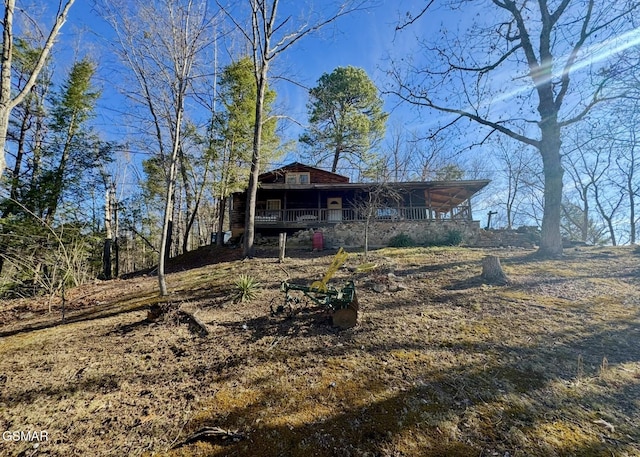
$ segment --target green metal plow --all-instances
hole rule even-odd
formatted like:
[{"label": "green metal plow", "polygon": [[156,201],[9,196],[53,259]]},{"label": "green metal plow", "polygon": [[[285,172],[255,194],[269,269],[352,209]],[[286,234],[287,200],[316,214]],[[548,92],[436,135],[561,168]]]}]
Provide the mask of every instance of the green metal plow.
[{"label": "green metal plow", "polygon": [[343,288],[337,289],[327,284],[349,255],[340,248],[327,272],[321,281],[317,281],[308,286],[289,283],[285,281],[281,283],[281,291],[285,293],[284,305],[278,306],[276,310],[272,309],[272,314],[286,312],[293,316],[296,307],[302,300],[291,292],[301,292],[306,297],[329,312],[332,318],[333,325],[345,329],[356,325],[359,306],[354,282],[349,280]]}]

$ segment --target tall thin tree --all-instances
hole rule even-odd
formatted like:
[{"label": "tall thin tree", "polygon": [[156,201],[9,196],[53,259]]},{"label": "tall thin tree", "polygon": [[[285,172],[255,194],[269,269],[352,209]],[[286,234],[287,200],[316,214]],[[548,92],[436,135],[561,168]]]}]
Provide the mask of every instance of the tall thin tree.
[{"label": "tall thin tree", "polygon": [[0,154],[0,177],[2,177],[6,165],[5,146],[11,111],[22,102],[36,82],[38,77],[44,66],[60,30],[66,21],[69,11],[75,0],[69,0],[60,3],[54,22],[42,48],[36,63],[26,83],[17,94],[12,94],[12,62],[15,36],[14,35],[14,19],[16,0],[4,0],[4,11],[2,49],[2,53],[0,57]]},{"label": "tall thin tree", "polygon": [[[361,0],[347,0],[339,4],[331,12],[323,14],[322,18],[312,23],[297,23],[290,14],[280,18],[278,12],[279,0],[248,0],[250,26],[244,26],[245,20],[234,14],[231,8],[223,5],[220,0],[216,1],[249,44],[254,65],[254,75],[256,87],[255,110],[255,120],[253,136],[252,156],[247,193],[243,252],[244,256],[252,256],[254,247],[256,200],[258,185],[258,177],[261,171],[262,161],[262,139],[264,123],[268,120],[265,110],[265,98],[269,82],[271,67],[275,59],[304,37],[317,31],[341,17],[361,9],[367,1]],[[328,5],[324,10],[331,10]]]},{"label": "tall thin tree", "polygon": [[174,199],[178,169],[178,162],[184,126],[186,102],[195,72],[198,56],[212,41],[211,29],[214,23],[214,17],[210,15],[206,0],[157,0],[149,1],[137,0],[120,2],[103,2],[103,11],[116,32],[121,46],[120,52],[123,59],[134,74],[138,87],[131,95],[147,108],[151,121],[150,127],[156,142],[157,154],[166,167],[165,195],[158,267],[158,279],[160,295],[164,296],[168,294],[165,269],[173,219]]}]

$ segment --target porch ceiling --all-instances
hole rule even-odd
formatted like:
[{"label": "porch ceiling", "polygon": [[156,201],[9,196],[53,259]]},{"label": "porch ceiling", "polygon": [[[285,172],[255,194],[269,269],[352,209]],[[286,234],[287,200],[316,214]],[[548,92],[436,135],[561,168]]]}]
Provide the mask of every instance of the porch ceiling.
[{"label": "porch ceiling", "polygon": [[[424,191],[425,195],[425,200],[431,202],[431,207],[440,211],[445,212],[461,204],[470,198],[476,193],[484,188],[491,181],[487,180],[470,180],[466,181],[441,181],[419,182],[408,182],[386,183],[384,185],[399,191],[407,191],[411,190]],[[319,183],[303,184],[267,183],[261,183],[260,188],[266,190],[353,190],[361,189],[366,191],[376,186],[374,183],[349,183],[333,184]]]}]

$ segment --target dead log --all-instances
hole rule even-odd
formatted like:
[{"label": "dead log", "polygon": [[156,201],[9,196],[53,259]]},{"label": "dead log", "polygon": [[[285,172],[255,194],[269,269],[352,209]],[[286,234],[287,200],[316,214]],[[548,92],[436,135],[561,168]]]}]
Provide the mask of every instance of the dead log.
[{"label": "dead log", "polygon": [[183,323],[187,323],[191,331],[202,336],[208,336],[210,332],[209,326],[197,316],[198,309],[187,304],[183,304],[178,307],[171,303],[163,304],[152,304],[147,313],[147,321],[152,322],[157,322],[161,320],[165,322]]},{"label": "dead log", "polygon": [[202,336],[209,336],[210,332],[208,325],[198,318],[196,314],[198,310],[188,308],[183,305],[178,310],[179,314],[188,321],[189,325],[197,331]]},{"label": "dead log", "polygon": [[494,255],[485,256],[482,260],[482,272],[481,277],[487,282],[493,284],[503,285],[509,282],[508,278],[502,269],[499,257]]},{"label": "dead log", "polygon": [[173,450],[198,441],[207,441],[212,442],[212,441],[232,443],[244,439],[245,435],[236,430],[235,431],[223,429],[219,427],[204,427],[199,430],[178,444],[172,447]]}]

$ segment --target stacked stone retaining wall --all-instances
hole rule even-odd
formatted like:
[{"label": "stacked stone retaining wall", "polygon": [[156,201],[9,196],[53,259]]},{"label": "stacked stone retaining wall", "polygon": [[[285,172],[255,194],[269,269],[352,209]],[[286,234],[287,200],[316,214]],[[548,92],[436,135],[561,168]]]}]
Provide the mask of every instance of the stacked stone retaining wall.
[{"label": "stacked stone retaining wall", "polygon": [[[473,247],[510,247],[533,248],[536,243],[535,234],[513,230],[486,230],[479,228],[479,221],[434,221],[430,222],[400,221],[377,221],[369,225],[369,248],[388,247],[390,242],[395,236],[403,234],[410,236],[417,245],[425,246],[442,244],[451,231],[461,234],[462,245]],[[288,236],[287,245],[293,248],[311,249],[313,234],[319,231],[323,233],[324,247],[328,249],[336,249],[340,247],[351,248],[364,248],[365,234],[365,222],[345,222],[300,231]],[[257,244],[268,243],[268,239],[259,239]],[[277,245],[277,237],[273,240]]]}]

